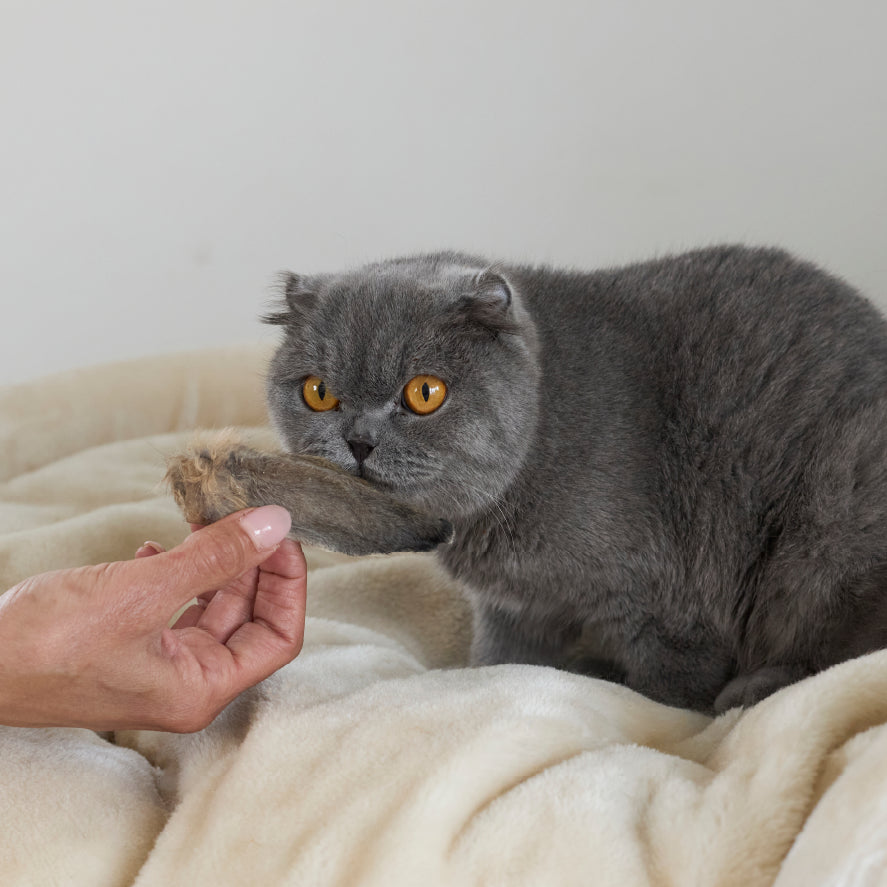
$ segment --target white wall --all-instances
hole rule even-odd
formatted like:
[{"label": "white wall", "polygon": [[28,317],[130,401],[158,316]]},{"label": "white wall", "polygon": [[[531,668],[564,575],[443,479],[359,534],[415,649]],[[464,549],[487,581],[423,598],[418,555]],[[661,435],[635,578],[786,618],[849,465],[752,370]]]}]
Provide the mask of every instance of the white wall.
[{"label": "white wall", "polygon": [[404,251],[451,246],[512,258],[595,266],[722,240],[780,243],[828,265],[887,306],[887,260],[884,248],[887,199],[887,5],[881,0],[744,0],[649,0],[510,2],[506,0],[285,2],[281,0],[156,0],[152,2],[0,0],[0,382],[11,382],[80,364],[210,344],[272,338],[275,332],[258,324],[278,269],[325,270]]}]

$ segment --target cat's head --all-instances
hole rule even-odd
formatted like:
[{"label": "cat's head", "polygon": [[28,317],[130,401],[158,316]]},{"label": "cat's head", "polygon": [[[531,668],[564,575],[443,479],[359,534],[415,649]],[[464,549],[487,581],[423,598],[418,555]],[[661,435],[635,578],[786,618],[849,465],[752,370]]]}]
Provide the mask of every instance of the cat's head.
[{"label": "cat's head", "polygon": [[463,516],[492,504],[518,473],[532,439],[537,415],[538,379],[535,328],[522,306],[516,284],[481,261],[452,253],[381,262],[348,273],[303,277],[287,275],[283,309],[264,319],[284,327],[285,337],[271,363],[267,388],[269,408],[276,427],[289,451],[324,457],[403,499],[442,516]]}]

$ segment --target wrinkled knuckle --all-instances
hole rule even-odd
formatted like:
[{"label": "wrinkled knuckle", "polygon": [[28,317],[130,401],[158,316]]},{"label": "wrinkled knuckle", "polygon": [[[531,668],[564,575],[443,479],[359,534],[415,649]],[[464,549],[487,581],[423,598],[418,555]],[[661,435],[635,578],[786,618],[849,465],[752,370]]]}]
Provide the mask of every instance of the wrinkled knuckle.
[{"label": "wrinkled knuckle", "polygon": [[279,634],[284,643],[279,648],[276,659],[275,669],[280,668],[288,664],[297,658],[302,652],[304,637],[302,632],[287,632]]}]

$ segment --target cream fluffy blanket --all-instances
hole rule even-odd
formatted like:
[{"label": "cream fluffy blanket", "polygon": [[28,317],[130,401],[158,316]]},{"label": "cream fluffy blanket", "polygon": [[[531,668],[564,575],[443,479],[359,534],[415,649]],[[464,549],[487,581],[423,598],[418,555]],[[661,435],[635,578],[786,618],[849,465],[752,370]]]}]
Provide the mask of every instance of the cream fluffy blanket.
[{"label": "cream fluffy blanket", "polygon": [[[852,661],[783,691],[744,714],[732,712],[716,720],[668,708],[608,683],[535,667],[464,668],[469,626],[461,596],[428,556],[407,555],[347,562],[313,551],[305,650],[294,663],[242,697],[201,734],[120,733],[113,743],[86,730],[0,728],[0,881],[4,885],[418,885],[766,885],[887,885],[887,652]],[[260,378],[266,354],[259,348],[204,352],[81,371],[0,391],[0,588],[38,571],[129,556],[148,537],[171,547],[188,531],[160,485],[164,454],[182,448],[194,427],[260,427],[264,421]]]}]

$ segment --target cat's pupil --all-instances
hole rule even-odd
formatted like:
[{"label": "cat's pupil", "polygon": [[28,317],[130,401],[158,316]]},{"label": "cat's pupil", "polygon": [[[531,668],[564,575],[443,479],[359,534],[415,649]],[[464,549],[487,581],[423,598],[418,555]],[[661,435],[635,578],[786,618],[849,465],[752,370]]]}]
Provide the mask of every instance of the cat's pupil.
[{"label": "cat's pupil", "polygon": [[325,397],[326,391],[325,383],[322,381],[320,381],[317,386],[317,394],[322,401]]},{"label": "cat's pupil", "polygon": [[427,382],[423,383],[421,391],[423,397],[426,402],[429,400],[430,392],[429,386]]}]

